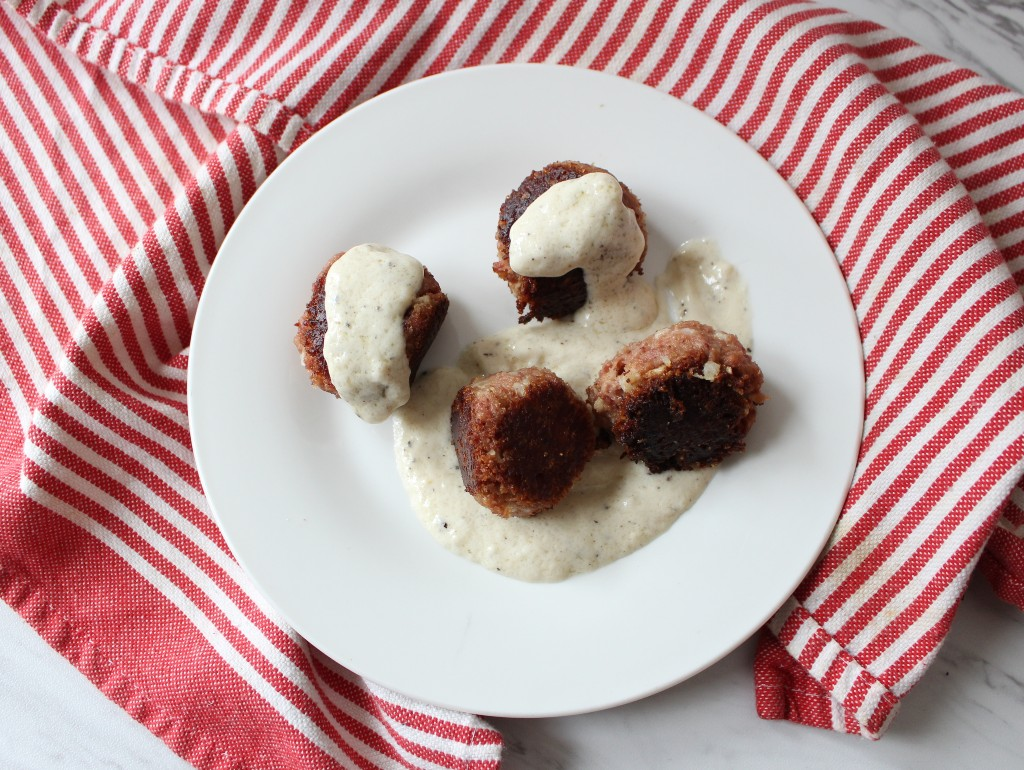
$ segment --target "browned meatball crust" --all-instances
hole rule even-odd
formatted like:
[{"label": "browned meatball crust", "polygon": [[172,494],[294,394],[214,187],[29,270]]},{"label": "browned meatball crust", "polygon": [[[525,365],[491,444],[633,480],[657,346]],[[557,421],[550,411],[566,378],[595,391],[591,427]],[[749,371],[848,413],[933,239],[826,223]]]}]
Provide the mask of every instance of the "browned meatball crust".
[{"label": "browned meatball crust", "polygon": [[[498,256],[492,267],[493,271],[507,282],[515,298],[520,324],[535,319],[568,317],[585,304],[587,297],[587,290],[582,268],[576,268],[562,276],[534,278],[520,275],[513,271],[509,263],[510,229],[531,203],[556,183],[596,172],[611,173],[600,167],[574,161],[564,161],[550,164],[530,174],[506,199],[500,209],[496,236]],[[633,210],[646,241],[647,234],[645,220],[639,200],[622,182],[623,203]],[[646,245],[632,273],[642,273],[642,265],[646,252]]]},{"label": "browned meatball crust", "polygon": [[650,471],[687,470],[718,464],[726,455],[745,449],[745,437],[756,419],[755,407],[764,403],[762,372],[736,337],[695,321],[680,322],[628,346],[603,365],[595,382],[587,389],[588,401],[594,410],[599,429],[609,431],[631,460],[645,464]]},{"label": "browned meatball crust", "polygon": [[[446,316],[449,305],[449,301],[430,271],[424,267],[424,278],[416,297],[403,317],[403,332],[405,339],[405,351],[410,367],[410,382],[414,379],[425,355],[440,329]],[[325,281],[331,266],[345,254],[341,252],[330,259],[312,284],[312,295],[303,314],[296,325],[298,330],[293,342],[301,354],[302,364],[306,369],[314,386],[331,394],[338,395],[332,383],[323,351],[324,340],[327,330],[327,321],[325,303]]]},{"label": "browned meatball crust", "polygon": [[582,398],[563,380],[546,368],[532,367],[512,372],[503,372],[476,378],[458,392],[451,408],[452,437],[466,490],[482,505],[502,517],[529,517],[554,506],[567,495],[594,453],[596,431],[591,412]]}]

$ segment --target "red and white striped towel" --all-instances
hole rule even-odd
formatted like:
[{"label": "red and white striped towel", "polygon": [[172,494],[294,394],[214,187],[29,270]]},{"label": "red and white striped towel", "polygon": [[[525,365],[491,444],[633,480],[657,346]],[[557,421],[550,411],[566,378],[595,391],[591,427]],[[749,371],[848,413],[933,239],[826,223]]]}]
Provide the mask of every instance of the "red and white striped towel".
[{"label": "red and white striped towel", "polygon": [[186,420],[185,377],[192,320],[209,265],[240,208],[284,156],[345,109],[403,82],[448,69],[502,61],[556,62],[612,72],[675,94],[726,124],[767,158],[805,201],[829,239],[854,298],[865,348],[867,415],[860,462],[840,524],[819,564],[763,633],[754,673],[760,714],[878,737],[904,693],[922,676],[947,630],[968,576],[978,562],[1001,596],[1024,608],[1024,398],[1024,312],[1018,286],[1024,277],[1024,99],[881,28],[825,6],[787,0],[477,2],[403,2],[38,0],[0,4],[0,200],[3,390],[0,394],[0,594],[111,698],[197,767],[496,767],[502,738],[482,720],[409,701],[331,666],[281,622],[241,573],[209,515],[194,464]]}]

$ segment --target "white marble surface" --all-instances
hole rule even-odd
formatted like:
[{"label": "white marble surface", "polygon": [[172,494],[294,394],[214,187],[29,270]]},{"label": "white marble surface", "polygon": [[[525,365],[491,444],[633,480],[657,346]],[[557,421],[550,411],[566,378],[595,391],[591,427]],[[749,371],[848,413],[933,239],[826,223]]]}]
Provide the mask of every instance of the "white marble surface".
[{"label": "white marble surface", "polygon": [[[928,674],[904,700],[900,714],[883,740],[875,742],[786,723],[761,721],[754,712],[751,670],[754,644],[749,642],[706,672],[659,695],[619,708],[583,716],[535,720],[492,720],[507,738],[505,770],[594,770],[628,768],[724,767],[795,768],[1024,767],[1024,626],[1024,614],[996,600],[979,575],[968,592],[950,634]],[[116,707],[45,643],[5,604],[0,608],[0,768],[139,768],[180,769],[188,766],[158,740]],[[900,31],[930,48],[1024,92],[1024,0],[832,0],[832,4]]]}]

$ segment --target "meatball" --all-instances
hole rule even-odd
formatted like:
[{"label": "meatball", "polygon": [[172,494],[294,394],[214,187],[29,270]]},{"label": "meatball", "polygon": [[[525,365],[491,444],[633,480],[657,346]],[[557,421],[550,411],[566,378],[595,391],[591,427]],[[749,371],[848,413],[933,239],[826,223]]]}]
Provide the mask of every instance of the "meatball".
[{"label": "meatball", "polygon": [[[324,339],[327,332],[327,315],[325,305],[325,282],[331,266],[345,254],[342,252],[331,258],[312,284],[312,295],[303,314],[296,325],[298,330],[294,338],[294,343],[301,355],[301,360],[314,386],[330,394],[339,396],[331,380],[323,353]],[[448,311],[449,300],[430,271],[424,268],[423,282],[414,301],[405,314],[402,321],[406,355],[410,369],[410,382],[414,379],[425,355],[440,329]]]},{"label": "meatball", "polygon": [[631,460],[642,463],[652,472],[693,469],[715,465],[729,454],[745,449],[745,438],[756,417],[755,407],[767,400],[760,390],[764,375],[735,336],[694,321],[680,322],[626,347],[603,365],[594,383],[587,389],[588,401],[594,410],[599,430],[610,432]]},{"label": "meatball", "polygon": [[[568,317],[585,304],[588,297],[583,268],[576,268],[559,277],[530,277],[517,274],[511,267],[509,261],[510,232],[513,224],[521,217],[531,203],[556,183],[577,178],[589,173],[600,172],[609,173],[603,168],[575,161],[564,161],[550,164],[530,174],[506,199],[500,209],[496,236],[498,256],[491,269],[507,283],[515,299],[520,324],[535,319]],[[646,240],[645,220],[639,200],[622,182],[623,203],[633,211]],[[645,248],[632,272],[642,273],[642,264],[646,252]]]},{"label": "meatball", "polygon": [[482,505],[501,517],[528,517],[553,507],[566,496],[594,453],[596,432],[592,415],[586,403],[565,381],[546,368],[531,367],[512,372],[503,372],[476,378],[458,392],[451,408],[452,437],[466,490]]}]

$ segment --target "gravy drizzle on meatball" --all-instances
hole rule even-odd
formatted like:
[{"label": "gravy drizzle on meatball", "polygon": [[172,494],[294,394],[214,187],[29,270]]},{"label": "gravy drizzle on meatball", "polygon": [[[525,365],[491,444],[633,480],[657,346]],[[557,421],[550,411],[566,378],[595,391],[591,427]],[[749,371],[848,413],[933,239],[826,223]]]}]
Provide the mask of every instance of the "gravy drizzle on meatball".
[{"label": "gravy drizzle on meatball", "polygon": [[507,283],[515,299],[520,323],[549,318],[569,318],[592,300],[583,266],[566,266],[567,270],[564,274],[532,276],[516,272],[510,261],[510,249],[512,245],[512,229],[537,201],[558,185],[593,174],[602,175],[594,179],[614,180],[618,188],[611,188],[618,199],[614,204],[628,208],[634,215],[636,225],[645,242],[629,273],[641,274],[646,252],[646,227],[645,218],[638,198],[623,184],[601,167],[575,161],[558,161],[533,172],[514,190],[507,196],[500,209],[496,235],[498,258],[493,265],[493,271]]},{"label": "gravy drizzle on meatball", "polygon": [[[646,306],[633,301],[626,288],[627,279],[637,266],[646,248],[646,239],[635,212],[623,202],[623,188],[614,176],[605,172],[591,172],[575,178],[556,183],[531,203],[510,229],[509,266],[519,275],[534,278],[555,278],[582,268],[588,302],[573,316],[576,322],[587,326],[613,318],[631,327],[647,325],[652,318],[643,316]],[[602,305],[623,304],[639,313],[638,318],[622,318],[623,312],[604,312]]]}]

